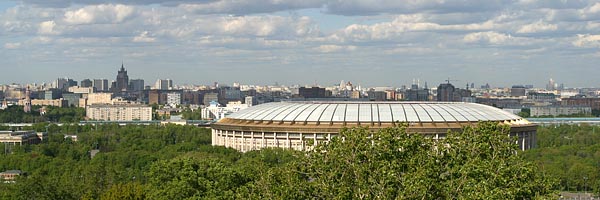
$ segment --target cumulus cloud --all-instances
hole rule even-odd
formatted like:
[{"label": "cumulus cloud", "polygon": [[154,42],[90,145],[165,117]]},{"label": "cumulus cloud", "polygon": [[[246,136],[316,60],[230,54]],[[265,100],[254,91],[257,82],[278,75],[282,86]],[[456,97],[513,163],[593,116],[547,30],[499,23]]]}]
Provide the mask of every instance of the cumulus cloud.
[{"label": "cumulus cloud", "polygon": [[577,38],[572,44],[577,47],[595,47],[600,48],[600,35],[580,34],[576,36],[578,37]]},{"label": "cumulus cloud", "polygon": [[155,42],[156,40],[157,39],[151,36],[150,35],[148,31],[144,31],[139,35],[134,37],[132,41],[135,42]]},{"label": "cumulus cloud", "polygon": [[332,45],[321,45],[315,49],[318,51],[324,53],[342,52],[353,51],[357,49],[357,47],[356,46],[348,45],[350,46]]},{"label": "cumulus cloud", "polygon": [[179,7],[192,12],[203,14],[242,14],[240,15],[258,13],[270,13],[280,11],[301,9],[314,8],[319,8],[323,6],[325,2],[324,0],[304,0],[300,1],[290,0],[220,0],[222,1],[217,1],[205,3],[194,3],[190,2],[179,5]]},{"label": "cumulus cloud", "polygon": [[39,26],[38,33],[42,35],[54,35],[59,33],[56,29],[55,31],[56,23],[53,21],[46,21],[39,24]]},{"label": "cumulus cloud", "polygon": [[110,23],[120,23],[129,17],[131,17],[134,12],[134,8],[132,6],[128,6],[119,4],[115,5],[111,4],[102,4],[100,5],[96,5],[86,6],[82,8],[76,10],[72,10],[65,12],[63,20],[69,24],[87,24]]},{"label": "cumulus cloud", "polygon": [[513,37],[509,35],[501,33],[490,31],[486,31],[488,32],[481,32],[471,33],[464,36],[463,41],[467,43],[492,44],[497,45],[505,44],[513,40]]},{"label": "cumulus cloud", "polygon": [[549,24],[542,21],[537,21],[537,22],[521,26],[522,27],[517,30],[517,33],[536,33],[543,32],[554,31],[558,29],[558,26],[554,24]]}]

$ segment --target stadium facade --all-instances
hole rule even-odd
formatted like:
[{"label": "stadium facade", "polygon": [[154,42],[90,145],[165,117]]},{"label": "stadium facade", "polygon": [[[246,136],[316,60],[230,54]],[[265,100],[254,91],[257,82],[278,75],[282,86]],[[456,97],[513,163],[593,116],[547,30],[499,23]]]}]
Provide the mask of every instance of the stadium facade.
[{"label": "stadium facade", "polygon": [[314,144],[329,140],[337,135],[342,128],[362,126],[374,130],[395,126],[399,121],[408,123],[407,132],[423,134],[436,139],[444,138],[448,131],[459,131],[465,126],[475,125],[481,121],[491,121],[509,125],[511,129],[510,136],[518,138],[517,142],[521,150],[526,150],[535,146],[536,126],[520,117],[497,108],[485,105],[472,103],[442,102],[279,102],[258,105],[235,113],[224,118],[212,125],[212,145],[231,147],[244,152],[269,147],[291,148],[297,150],[311,150],[310,141]]}]

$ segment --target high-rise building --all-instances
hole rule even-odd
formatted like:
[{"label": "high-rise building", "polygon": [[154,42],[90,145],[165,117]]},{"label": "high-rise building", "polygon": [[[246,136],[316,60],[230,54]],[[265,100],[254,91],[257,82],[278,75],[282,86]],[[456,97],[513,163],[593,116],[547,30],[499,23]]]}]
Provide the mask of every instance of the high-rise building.
[{"label": "high-rise building", "polygon": [[526,96],[526,88],[524,86],[520,85],[515,85],[514,87],[513,85],[510,91],[511,91],[511,96],[516,96],[514,97],[521,96]]},{"label": "high-rise building", "polygon": [[27,113],[31,112],[31,106],[30,91],[28,86],[26,89],[25,95],[24,108],[24,112]]},{"label": "high-rise building", "polygon": [[51,89],[44,91],[44,99],[47,100],[59,99],[62,95],[62,91],[58,89]]},{"label": "high-rise building", "polygon": [[551,78],[546,86],[546,90],[553,91],[551,90],[556,90],[557,86],[557,85],[553,79]]},{"label": "high-rise building", "polygon": [[54,88],[56,88],[62,90],[66,90],[70,87],[73,86],[77,86],[77,82],[72,79],[66,78],[59,78],[55,81],[54,82]]},{"label": "high-rise building", "polygon": [[89,79],[85,79],[81,81],[80,84],[81,87],[92,87],[92,81]]},{"label": "high-rise building", "polygon": [[118,73],[116,80],[115,91],[119,92],[123,91],[127,91],[129,82],[129,78],[127,74],[127,72],[122,63],[122,65]]},{"label": "high-rise building", "polygon": [[129,85],[129,89],[132,91],[140,91],[144,90],[144,80],[142,79],[131,79]]},{"label": "high-rise building", "polygon": [[253,96],[246,96],[245,98],[245,102],[243,102],[249,106],[249,107],[255,105],[255,97]]},{"label": "high-rise building", "polygon": [[169,79],[158,79],[155,84],[155,89],[162,90],[169,90],[173,88],[173,81]]},{"label": "high-rise building", "polygon": [[437,101],[458,102],[465,101],[469,101],[473,99],[464,100],[466,99],[464,98],[470,98],[471,96],[471,91],[470,91],[466,89],[455,88],[452,84],[448,83],[443,83],[438,86],[437,91]]},{"label": "high-rise building", "polygon": [[455,88],[452,84],[448,83],[443,83],[445,84],[440,84],[437,89],[437,101],[452,101],[454,100],[454,96]]},{"label": "high-rise building", "polygon": [[94,78],[92,87],[96,88],[96,91],[102,91],[102,92],[110,90],[109,89],[109,84],[107,79],[95,79]]},{"label": "high-rise building", "polygon": [[207,93],[205,94],[204,95],[203,99],[203,103],[206,107],[207,106],[211,104],[209,103],[213,101],[218,102],[218,95],[219,97],[218,93]]},{"label": "high-rise building", "polygon": [[79,106],[79,101],[82,96],[80,93],[63,93],[62,95],[64,100],[67,102],[67,106],[72,107],[70,106],[75,106],[75,107]]},{"label": "high-rise building", "polygon": [[327,97],[325,88],[315,87],[308,88],[304,87],[300,87],[299,90],[299,95],[305,98],[323,98]]},{"label": "high-rise building", "polygon": [[170,92],[168,93],[167,94],[167,104],[174,107],[181,104],[181,93],[179,92]]}]

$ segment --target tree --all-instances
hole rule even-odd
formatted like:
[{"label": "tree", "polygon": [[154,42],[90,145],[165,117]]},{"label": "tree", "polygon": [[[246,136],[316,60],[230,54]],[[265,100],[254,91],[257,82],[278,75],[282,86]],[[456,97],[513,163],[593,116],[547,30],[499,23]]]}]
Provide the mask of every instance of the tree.
[{"label": "tree", "polygon": [[509,127],[491,123],[481,123],[474,127],[466,127],[460,132],[449,133],[446,139],[435,141],[420,134],[408,134],[403,126],[384,129],[373,133],[366,128],[345,129],[328,143],[320,143],[313,151],[301,156],[295,161],[281,168],[274,168],[259,180],[242,195],[247,198],[292,199],[504,199],[526,199],[553,194],[551,179],[540,174],[535,165],[521,159],[517,154],[518,149],[513,139],[508,137]]}]

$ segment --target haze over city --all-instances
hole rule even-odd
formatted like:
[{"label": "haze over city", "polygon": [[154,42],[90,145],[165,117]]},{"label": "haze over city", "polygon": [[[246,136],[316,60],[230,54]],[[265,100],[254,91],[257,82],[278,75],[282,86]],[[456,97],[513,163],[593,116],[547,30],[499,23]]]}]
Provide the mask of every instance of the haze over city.
[{"label": "haze over city", "polygon": [[458,84],[469,82],[505,86],[516,84],[531,84],[541,87],[551,78],[571,87],[594,87],[600,84],[595,71],[600,63],[600,1],[538,1],[532,0],[510,1],[328,1],[320,0],[298,1],[266,1],[262,0],[230,1],[155,0],[151,1],[86,1],[58,0],[46,1],[32,0],[0,1],[0,58],[2,62],[0,77],[3,83],[50,82],[58,77],[67,77],[79,80],[86,78],[111,78],[123,61],[130,72],[140,78],[151,80],[170,78],[182,84],[210,84],[215,81],[226,83],[240,81],[252,84],[312,84],[331,85],[343,80],[355,80],[366,86],[399,86],[417,78],[437,84],[450,77],[460,80]]}]

